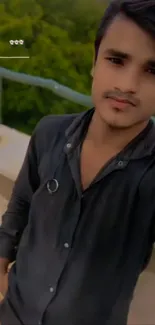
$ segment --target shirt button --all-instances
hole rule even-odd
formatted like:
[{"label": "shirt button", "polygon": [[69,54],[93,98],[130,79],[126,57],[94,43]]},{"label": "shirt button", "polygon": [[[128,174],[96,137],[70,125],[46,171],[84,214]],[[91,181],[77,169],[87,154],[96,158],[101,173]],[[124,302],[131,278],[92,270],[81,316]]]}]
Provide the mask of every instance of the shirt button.
[{"label": "shirt button", "polygon": [[42,322],[40,321],[39,320],[38,325],[42,325]]},{"label": "shirt button", "polygon": [[119,168],[120,167],[123,167],[124,165],[124,163],[121,159],[118,163]]},{"label": "shirt button", "polygon": [[49,287],[51,288],[49,289],[52,294],[54,292],[54,288],[53,287]]},{"label": "shirt button", "polygon": [[69,243],[65,242],[67,243],[64,243],[64,247],[67,248],[69,248]]},{"label": "shirt button", "polygon": [[71,143],[67,143],[67,145],[66,145],[69,150],[72,146]]}]

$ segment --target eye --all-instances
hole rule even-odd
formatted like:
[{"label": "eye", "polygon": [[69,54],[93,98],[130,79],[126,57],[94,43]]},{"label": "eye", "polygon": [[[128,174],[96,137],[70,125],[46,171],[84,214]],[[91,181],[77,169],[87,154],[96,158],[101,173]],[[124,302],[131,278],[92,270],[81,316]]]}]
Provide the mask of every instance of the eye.
[{"label": "eye", "polygon": [[147,72],[150,74],[155,75],[155,68],[151,68],[151,67],[147,69]]},{"label": "eye", "polygon": [[123,59],[118,57],[110,57],[105,59],[116,65],[124,65]]}]

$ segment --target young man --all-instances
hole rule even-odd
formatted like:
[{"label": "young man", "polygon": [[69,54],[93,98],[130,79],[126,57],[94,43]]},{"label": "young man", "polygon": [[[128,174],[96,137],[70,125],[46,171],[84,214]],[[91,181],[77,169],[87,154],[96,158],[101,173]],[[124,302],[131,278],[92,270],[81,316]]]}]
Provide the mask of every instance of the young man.
[{"label": "young man", "polygon": [[[110,4],[102,20],[95,42],[95,60],[93,70],[92,96],[95,108],[78,115],[64,116],[47,116],[37,126],[31,139],[25,160],[15,185],[0,231],[0,290],[5,296],[0,308],[0,320],[2,325],[39,325],[125,325],[131,300],[137,279],[149,260],[155,237],[155,128],[150,116],[155,115],[155,0],[116,0]],[[9,281],[7,273],[8,264],[15,261],[9,274]]]}]

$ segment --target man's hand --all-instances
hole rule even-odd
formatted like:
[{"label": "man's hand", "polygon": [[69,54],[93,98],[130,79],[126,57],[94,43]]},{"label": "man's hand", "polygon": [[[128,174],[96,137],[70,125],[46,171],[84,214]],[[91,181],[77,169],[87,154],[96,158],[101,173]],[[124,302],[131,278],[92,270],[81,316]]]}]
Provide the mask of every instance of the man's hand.
[{"label": "man's hand", "polygon": [[0,300],[2,300],[5,296],[7,292],[8,288],[8,273],[6,272],[0,272]]},{"label": "man's hand", "polygon": [[0,300],[2,300],[6,294],[8,289],[8,276],[9,260],[6,258],[4,258],[0,257]]}]

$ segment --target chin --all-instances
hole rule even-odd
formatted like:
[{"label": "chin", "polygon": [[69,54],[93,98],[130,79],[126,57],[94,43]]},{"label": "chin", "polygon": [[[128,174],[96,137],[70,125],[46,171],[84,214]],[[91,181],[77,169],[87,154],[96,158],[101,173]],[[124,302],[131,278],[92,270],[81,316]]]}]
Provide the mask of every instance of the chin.
[{"label": "chin", "polygon": [[116,129],[124,129],[129,128],[135,125],[137,123],[135,122],[130,120],[129,117],[125,116],[118,116],[118,114],[103,114],[103,112],[101,112],[100,117],[104,123],[105,124],[111,128]]},{"label": "chin", "polygon": [[120,123],[117,122],[117,123],[113,121],[107,121],[106,124],[109,128],[114,129],[126,129],[131,127],[131,125]]}]

